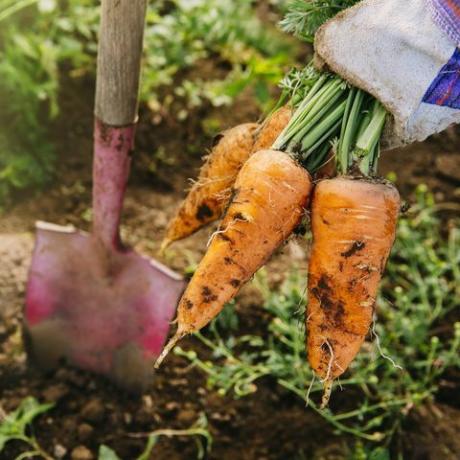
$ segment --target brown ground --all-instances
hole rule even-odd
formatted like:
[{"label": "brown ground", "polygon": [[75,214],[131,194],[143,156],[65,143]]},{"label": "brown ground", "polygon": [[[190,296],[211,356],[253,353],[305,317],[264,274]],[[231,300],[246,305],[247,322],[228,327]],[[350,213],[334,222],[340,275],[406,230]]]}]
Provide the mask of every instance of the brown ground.
[{"label": "brown ground", "polygon": [[[142,450],[145,440],[132,438],[129,434],[164,428],[187,428],[196,421],[200,413],[206,413],[214,442],[209,459],[343,459],[351,439],[336,436],[323,419],[304,407],[300,401],[268,379],[260,383],[258,393],[237,401],[208,390],[203,374],[188,367],[184,359],[171,355],[154,378],[151,389],[140,400],[122,394],[105,380],[76,370],[62,369],[51,375],[44,376],[27,368],[20,338],[20,319],[26,274],[33,242],[33,224],[38,219],[63,224],[71,223],[81,228],[88,228],[87,214],[90,204],[91,99],[73,98],[63,110],[67,117],[61,117],[55,129],[59,141],[60,165],[56,181],[48,190],[24,197],[0,219],[0,402],[5,411],[13,410],[26,395],[32,395],[43,401],[56,402],[55,408],[35,423],[35,433],[43,447],[57,459],[62,452],[65,458],[82,459],[96,458],[97,447],[103,443],[110,445],[124,459],[134,459]],[[178,125],[166,116],[153,125],[145,113],[139,131],[138,153],[125,207],[122,233],[126,241],[145,254],[155,256],[166,224],[181,196],[188,177],[193,177],[199,164],[199,153],[209,142],[202,134],[200,123],[204,116],[218,118],[223,127],[257,118],[258,112],[244,95],[234,110],[215,111],[207,109],[193,117],[193,121]],[[460,171],[457,136],[453,131],[428,142],[386,154],[382,162],[382,172],[397,171],[399,189],[404,198],[411,202],[414,186],[423,181],[435,192],[437,201],[450,205],[459,199]],[[460,412],[457,399],[457,408],[437,402],[413,411],[407,424],[405,436],[400,441],[408,459],[460,459]],[[191,261],[198,261],[211,230],[206,230],[173,247],[165,261],[178,270],[183,270]],[[269,264],[272,282],[278,282],[291,263],[305,264],[307,248],[301,243],[292,240]],[[176,437],[171,439],[162,438],[154,451],[154,459],[192,459],[197,455],[193,439]],[[263,315],[257,293],[247,287],[240,296],[238,307],[242,327],[254,332]],[[165,161],[154,162],[151,155],[161,144],[168,154]],[[13,459],[19,445],[10,445],[0,458]],[[182,346],[198,347],[194,339],[189,339]],[[86,88],[84,94],[92,94],[92,88]]]}]

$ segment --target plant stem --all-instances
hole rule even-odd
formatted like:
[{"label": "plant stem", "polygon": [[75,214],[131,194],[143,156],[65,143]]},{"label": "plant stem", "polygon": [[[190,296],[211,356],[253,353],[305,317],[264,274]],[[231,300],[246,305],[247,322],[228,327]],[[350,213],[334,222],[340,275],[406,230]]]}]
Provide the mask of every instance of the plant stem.
[{"label": "plant stem", "polygon": [[343,117],[342,130],[339,143],[337,158],[339,171],[343,174],[346,174],[348,168],[351,163],[350,152],[356,137],[356,133],[359,127],[359,123],[364,96],[364,92],[354,87],[350,92],[347,102],[347,107],[349,111],[348,117]]},{"label": "plant stem", "polygon": [[344,101],[339,105],[323,120],[303,138],[301,146],[303,151],[307,150],[312,147],[323,134],[332,127],[333,127],[336,122],[340,120],[343,115],[345,111],[346,105],[346,101]]},{"label": "plant stem", "polygon": [[343,91],[338,91],[333,97],[319,112],[299,133],[289,144],[287,148],[289,151],[293,151],[303,142],[303,138],[319,123],[320,123],[324,116],[328,115],[334,107],[337,107],[337,104],[340,100],[343,95]]},{"label": "plant stem", "polygon": [[303,153],[303,158],[306,159],[312,155],[317,151],[321,152],[327,147],[328,152],[330,148],[330,145],[328,141],[334,134],[338,132],[341,125],[341,120],[339,119],[327,132],[310,147]]},{"label": "plant stem", "polygon": [[326,89],[321,97],[316,102],[308,112],[306,111],[302,122],[299,127],[299,130],[292,139],[289,145],[296,145],[300,143],[305,135],[323,116],[329,112],[344,92],[344,88],[341,88],[342,82],[338,81],[332,81],[330,84],[326,85]]},{"label": "plant stem", "polygon": [[378,144],[384,127],[387,113],[386,110],[379,101],[374,100],[370,122],[366,128],[358,138],[353,154],[353,159],[357,164],[361,173],[367,176],[376,171],[379,148]]},{"label": "plant stem", "polygon": [[325,75],[321,75],[316,82],[312,87],[297,109],[292,116],[291,120],[288,124],[283,130],[275,141],[272,148],[276,150],[282,149],[285,146],[297,129],[297,125],[301,120],[308,105],[315,96],[318,97],[318,92],[320,92],[323,85],[329,76]]}]

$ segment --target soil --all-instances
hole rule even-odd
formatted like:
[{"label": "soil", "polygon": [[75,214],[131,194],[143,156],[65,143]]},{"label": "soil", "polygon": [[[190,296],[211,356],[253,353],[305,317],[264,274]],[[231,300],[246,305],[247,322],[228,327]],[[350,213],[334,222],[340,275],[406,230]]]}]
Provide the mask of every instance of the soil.
[{"label": "soil", "polygon": [[[166,428],[185,429],[194,424],[202,412],[206,415],[214,442],[208,459],[344,459],[355,440],[334,434],[330,425],[270,379],[261,381],[255,394],[239,400],[221,396],[207,388],[204,375],[188,366],[188,361],[171,354],[153,379],[151,388],[140,399],[124,394],[105,379],[74,369],[62,368],[46,376],[28,366],[21,341],[20,325],[25,283],[33,245],[34,222],[39,219],[60,224],[72,224],[83,229],[89,229],[91,177],[91,96],[62,98],[62,114],[53,130],[60,151],[58,172],[55,182],[46,190],[18,197],[16,204],[0,218],[0,408],[7,412],[15,409],[25,396],[32,395],[42,401],[55,402],[54,408],[34,423],[34,433],[42,446],[53,458],[96,459],[98,446],[104,443],[114,449],[122,459],[133,459],[142,452],[146,439],[131,435]],[[154,117],[146,110],[142,111],[133,173],[126,198],[122,230],[123,239],[141,253],[155,257],[167,222],[184,193],[189,178],[194,177],[200,164],[200,152],[205,152],[211,141],[203,135],[202,119],[215,119],[222,128],[258,119],[259,113],[248,94],[243,94],[232,109],[218,110],[205,107],[181,124],[167,114],[158,114]],[[423,182],[434,192],[438,202],[444,205],[446,220],[458,211],[460,176],[459,134],[452,130],[425,143],[385,154],[382,160],[382,173],[396,172],[401,193],[410,204],[414,199],[414,187]],[[411,411],[404,435],[398,438],[407,459],[460,459],[460,408],[446,398]],[[172,247],[163,261],[180,272],[200,258],[212,229],[206,229]],[[269,263],[268,270],[272,284],[280,283],[284,272],[294,263],[305,268],[308,250],[303,241],[292,239]],[[237,306],[242,328],[255,334],[266,320],[260,304],[260,296],[249,286],[241,291]],[[161,437],[151,459],[196,459],[197,451],[193,438],[184,437]],[[73,94],[93,94],[91,82],[69,82]],[[11,443],[0,455],[1,459],[12,460],[21,450],[20,444]],[[183,341],[183,348],[199,349],[204,357],[207,353],[192,337]],[[151,155],[161,147],[167,156]]]}]

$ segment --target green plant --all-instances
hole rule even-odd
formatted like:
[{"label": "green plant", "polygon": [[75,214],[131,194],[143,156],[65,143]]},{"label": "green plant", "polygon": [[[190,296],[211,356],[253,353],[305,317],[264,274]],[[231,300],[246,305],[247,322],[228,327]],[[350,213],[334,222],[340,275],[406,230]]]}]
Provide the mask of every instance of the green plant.
[{"label": "green plant", "polygon": [[0,3],[0,19],[2,26],[0,34],[0,120],[0,204],[5,202],[13,191],[32,186],[41,186],[51,180],[56,158],[54,142],[50,139],[49,125],[59,113],[58,101],[59,81],[59,62],[70,61],[73,68],[81,67],[92,62],[89,54],[91,47],[87,48],[82,44],[93,40],[97,16],[91,14],[94,9],[89,1],[70,2],[66,11],[58,10],[57,3],[52,0],[21,1],[17,2],[7,0]]},{"label": "green plant", "polygon": [[[207,420],[204,414],[201,414],[196,423],[188,429],[179,430],[169,429],[164,429],[156,430],[150,433],[142,434],[132,434],[131,437],[142,438],[147,438],[147,442],[143,452],[135,460],[149,460],[151,453],[160,437],[173,437],[177,436],[184,437],[193,437],[196,443],[197,449],[197,458],[201,459],[205,458],[206,453],[210,451],[212,446],[212,437],[207,428],[208,424]],[[112,449],[105,445],[101,445],[98,454],[98,460],[120,460],[117,454]]]},{"label": "green plant", "polygon": [[[274,27],[263,23],[255,14],[253,0],[235,0],[223,2],[216,0],[159,0],[149,3],[145,34],[145,47],[141,99],[152,110],[166,112],[179,119],[185,119],[191,111],[205,104],[217,106],[229,104],[246,88],[251,88],[260,105],[265,108],[271,101],[270,87],[282,76],[284,66],[293,64],[295,45]],[[59,113],[58,95],[65,74],[67,79],[84,75],[94,78],[96,69],[97,35],[99,16],[99,3],[95,0],[1,0],[0,5],[0,148],[0,203],[5,203],[14,191],[30,187],[39,187],[51,181],[57,158],[55,143],[48,128]]]},{"label": "green plant", "polygon": [[322,24],[342,10],[354,5],[361,0],[290,0],[286,6],[287,13],[279,25],[283,31],[294,34],[297,37],[309,42],[313,42],[315,32]]},{"label": "green plant", "polygon": [[[208,375],[208,385],[222,394],[230,393],[238,398],[257,391],[257,380],[264,376],[274,377],[279,384],[296,394],[340,432],[352,434],[363,440],[381,443],[387,447],[396,432],[400,431],[401,423],[412,408],[433,397],[438,389],[441,375],[450,367],[460,367],[460,324],[456,324],[442,340],[433,332],[458,302],[460,281],[460,231],[456,228],[450,229],[447,240],[441,236],[441,226],[432,197],[422,185],[417,189],[417,203],[406,217],[400,219],[397,240],[389,263],[378,304],[378,317],[373,328],[374,343],[367,342],[344,378],[335,385],[353,395],[336,411],[320,410],[313,400],[323,390],[321,382],[315,380],[306,360],[303,327],[303,309],[306,280],[303,272],[294,271],[277,291],[270,290],[265,272],[260,272],[254,281],[265,297],[264,308],[272,315],[266,340],[254,335],[235,336],[223,334],[224,328],[214,322],[206,335],[196,335],[212,352],[212,360],[202,360],[196,352],[177,349],[176,353],[185,357]],[[336,396],[340,401],[340,392],[336,390]]]},{"label": "green plant", "polygon": [[[145,64],[141,94],[141,98],[153,109],[168,107],[176,98],[161,95],[160,87],[173,86],[175,97],[185,100],[185,106],[180,113],[182,118],[186,117],[190,109],[200,106],[207,101],[216,106],[228,104],[247,87],[253,87],[257,101],[264,106],[271,99],[269,89],[282,75],[284,66],[293,62],[293,45],[272,26],[263,23],[254,13],[254,0],[235,0],[223,2],[218,0],[174,0],[165,14],[165,1],[155,2],[149,9],[145,34]],[[202,64],[206,59],[208,63],[203,70],[195,65]],[[195,69],[200,70],[197,75]]]},{"label": "green plant", "polygon": [[[2,453],[7,443],[11,441],[21,441],[29,448],[17,456],[14,460],[19,460],[36,457],[40,457],[46,460],[54,459],[42,448],[33,434],[31,434],[31,425],[35,418],[53,408],[54,404],[40,404],[34,397],[27,397],[20,404],[17,409],[8,414],[3,414],[0,407],[0,453]],[[197,459],[203,459],[207,452],[211,451],[213,438],[208,430],[208,422],[205,415],[202,413],[197,420],[190,428],[178,430],[172,429],[162,429],[156,430],[150,433],[137,433],[129,435],[134,438],[146,438],[147,440],[144,450],[135,460],[149,460],[152,451],[160,437],[193,437],[197,447]],[[109,447],[105,445],[101,445],[99,449],[98,460],[120,460],[117,454]]]},{"label": "green plant", "polygon": [[52,457],[46,453],[38,443],[34,435],[30,434],[30,426],[35,418],[39,415],[48,411],[53,407],[53,404],[41,404],[32,397],[25,398],[16,410],[0,418],[0,453],[3,451],[7,443],[11,441],[21,441],[28,446],[28,450],[17,456],[15,460],[20,460],[39,456],[47,460],[52,460]]}]

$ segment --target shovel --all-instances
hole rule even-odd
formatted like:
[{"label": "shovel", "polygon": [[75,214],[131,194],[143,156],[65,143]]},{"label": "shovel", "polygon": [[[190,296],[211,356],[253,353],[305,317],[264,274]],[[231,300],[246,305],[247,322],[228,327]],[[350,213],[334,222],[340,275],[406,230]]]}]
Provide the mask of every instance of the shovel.
[{"label": "shovel", "polygon": [[144,258],[122,244],[119,233],[119,226],[124,194],[129,174],[137,114],[137,100],[144,24],[147,0],[103,0],[98,54],[94,138],[93,187],[93,226],[90,235],[73,228],[38,222],[35,245],[27,286],[24,317],[24,338],[30,360],[44,370],[53,369],[63,361],[84,369],[108,376],[120,386],[134,392],[142,392],[149,383],[154,362],[163,348],[179,297],[185,287],[182,278],[158,262]]}]

